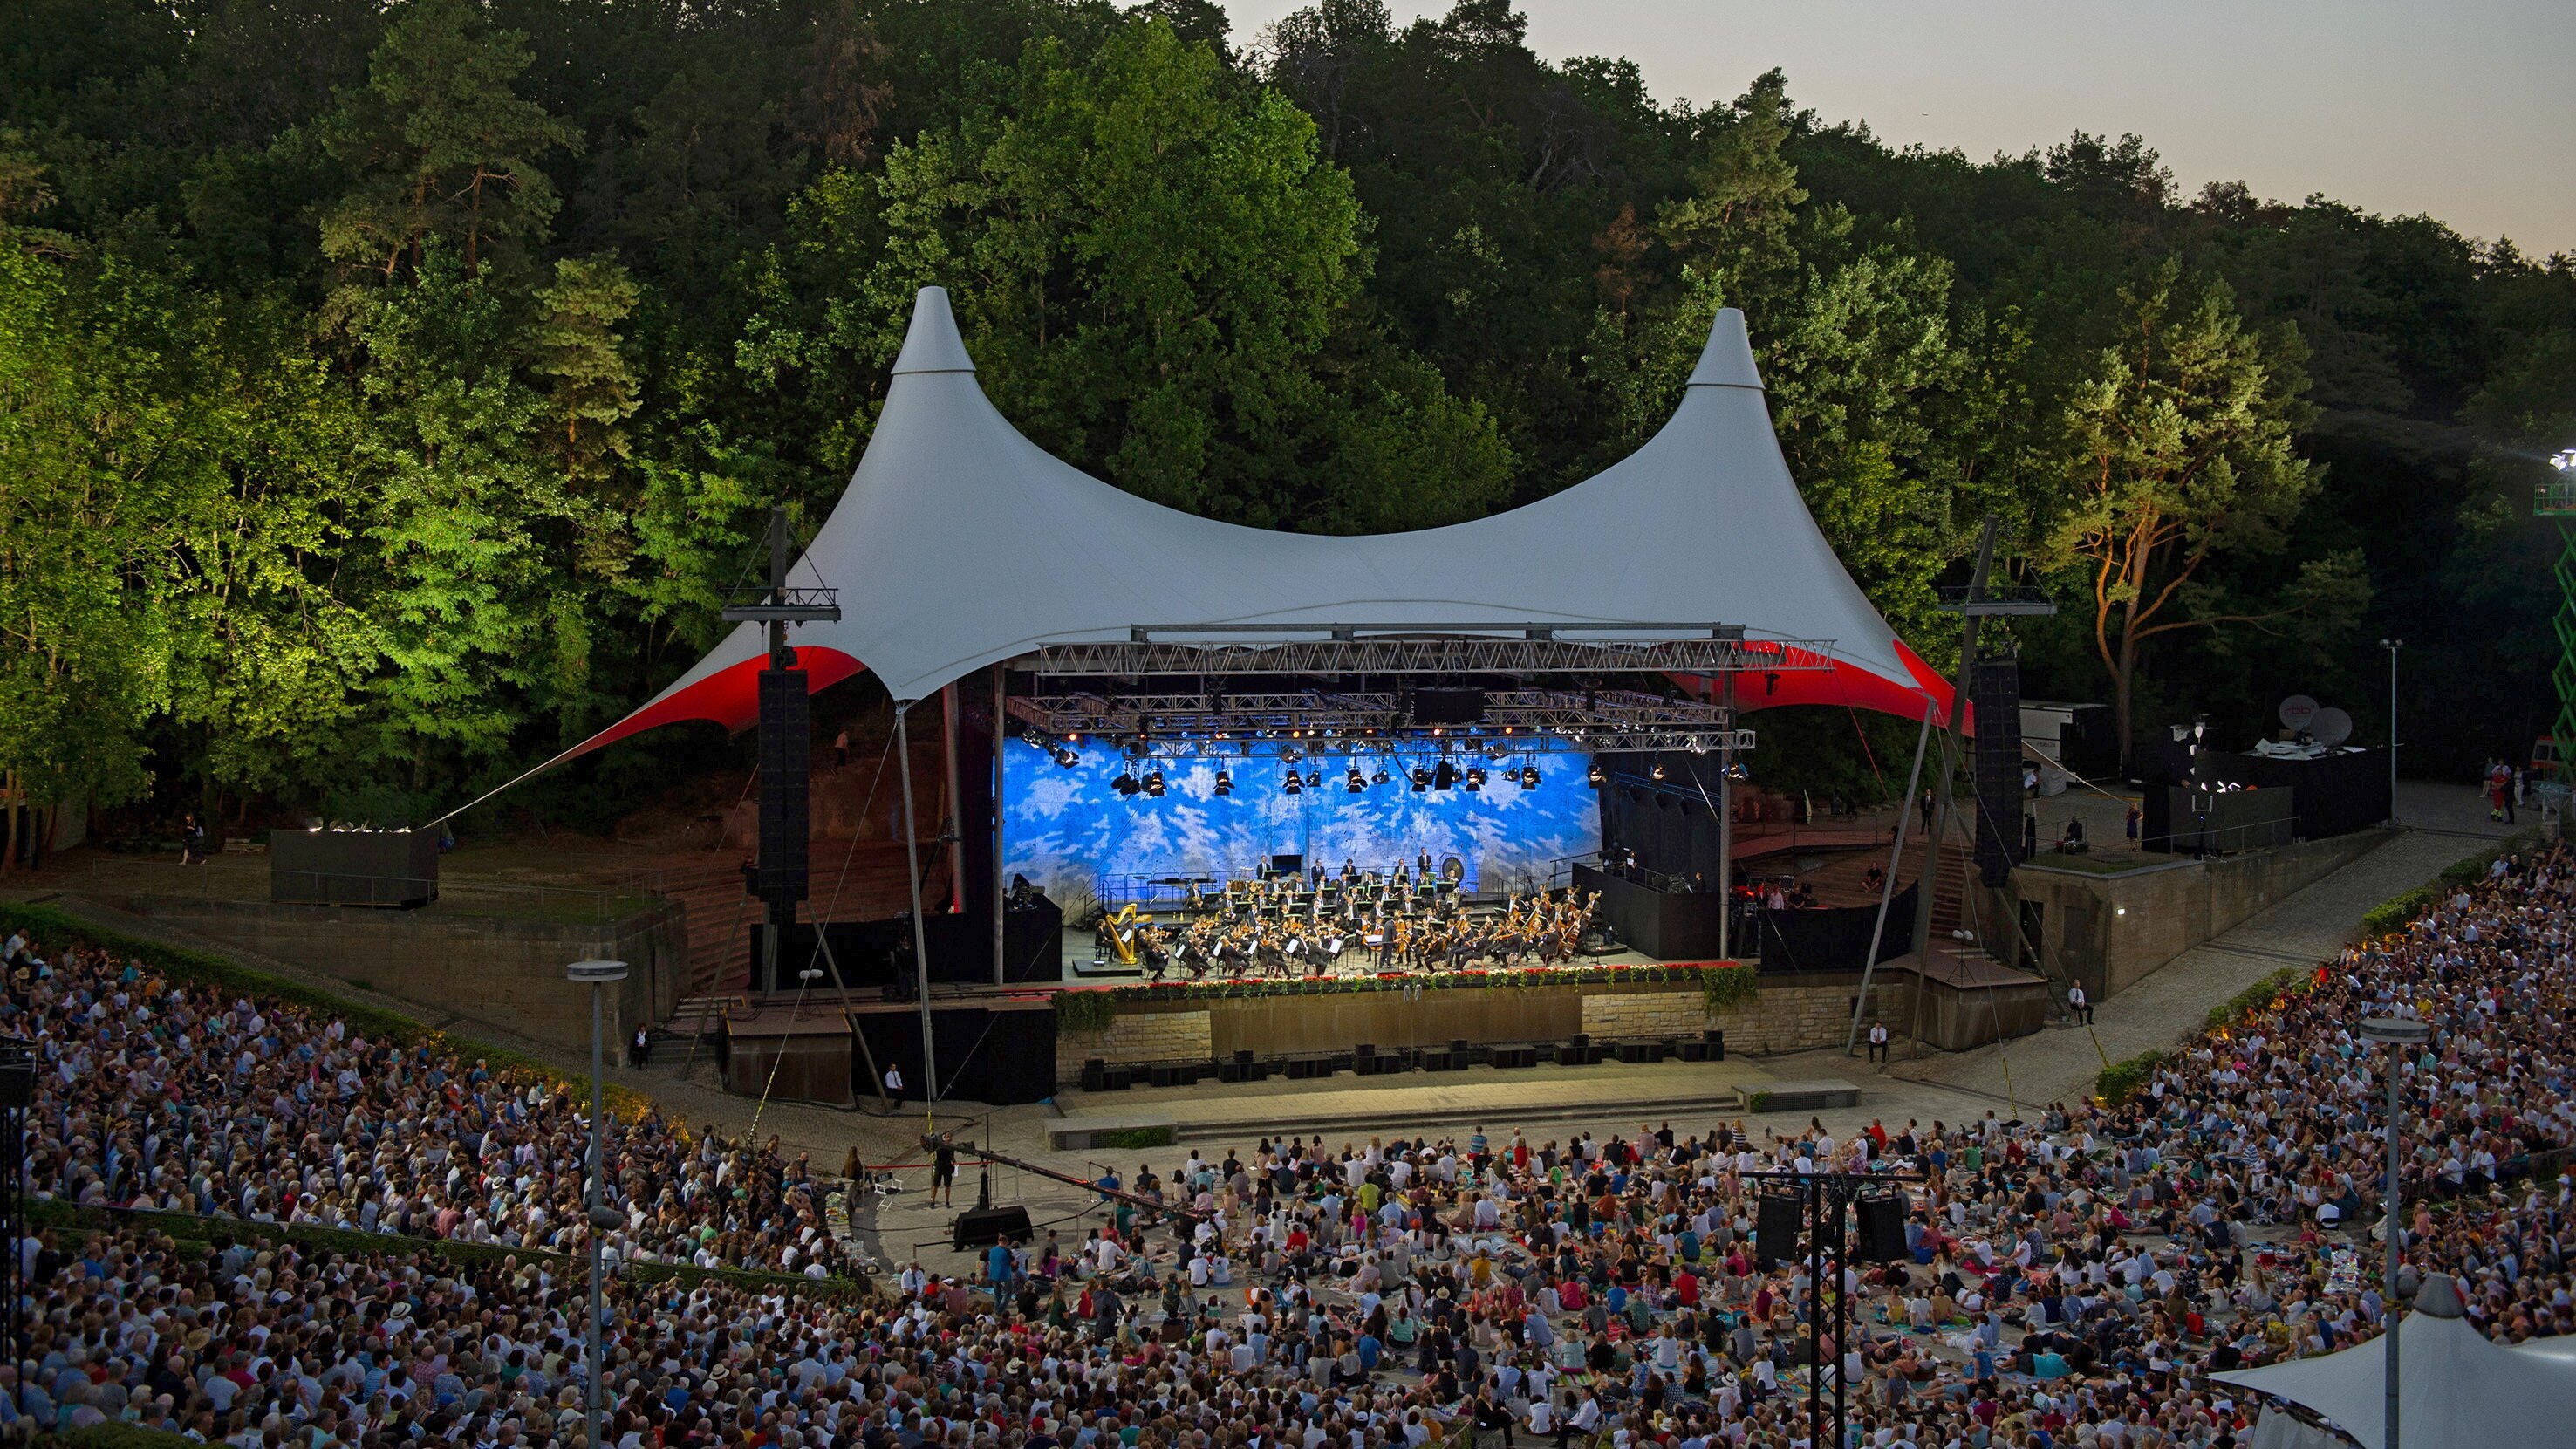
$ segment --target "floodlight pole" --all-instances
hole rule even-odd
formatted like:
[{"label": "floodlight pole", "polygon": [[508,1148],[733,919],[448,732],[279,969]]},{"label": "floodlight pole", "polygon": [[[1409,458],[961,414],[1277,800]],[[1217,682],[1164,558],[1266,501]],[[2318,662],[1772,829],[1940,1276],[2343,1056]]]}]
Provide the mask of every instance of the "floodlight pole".
[{"label": "floodlight pole", "polygon": [[1930,933],[1959,742],[1962,735],[1981,615],[1977,608],[1986,589],[1992,561],[1997,519],[1990,512],[1984,519],[1975,560],[1962,611],[1960,657],[1938,776],[1931,808],[1922,895],[1914,925],[1912,944],[1919,975],[1930,967]]},{"label": "floodlight pole", "polygon": [[2397,825],[2397,752],[2399,747],[2398,732],[2398,651],[2405,647],[2403,639],[2382,639],[2378,642],[2389,654],[2389,701],[2388,771],[2391,796],[2387,823],[2392,826]]},{"label": "floodlight pole", "polygon": [[1717,889],[1720,906],[1718,930],[1718,957],[1722,960],[1731,959],[1732,893],[1732,790],[1735,755],[1733,746],[1735,674],[1727,671],[1719,676],[1727,732],[1720,746],[1721,765],[1717,801],[1719,855]]},{"label": "floodlight pole", "polygon": [[[1937,706],[1927,699],[1916,752],[1911,767],[1891,845],[1891,851],[1864,966],[1862,983],[1847,1031],[1845,1051],[1847,1057],[1855,1045],[1863,1013],[1869,1009],[1874,971],[1891,905],[1901,860],[1903,839],[1912,819],[1913,806]],[[1918,891],[1917,916],[1929,911],[1929,890]]]},{"label": "floodlight pole", "polygon": [[938,1096],[939,1082],[936,1065],[920,878],[914,798],[906,719],[911,702],[896,702],[896,720],[910,906],[915,957],[915,981],[924,1074],[923,1088],[925,1115],[928,1119]]},{"label": "floodlight pole", "polygon": [[616,1216],[604,1204],[604,1002],[607,988],[626,979],[629,967],[622,961],[590,960],[573,963],[566,969],[569,981],[590,985],[593,1011],[589,1168],[585,1193],[589,1281],[587,1322],[585,1327],[586,1419],[589,1449],[602,1449],[604,1376],[602,1231]]},{"label": "floodlight pole", "polygon": [[2430,1041],[2431,1028],[2421,1020],[2393,1017],[2373,1017],[2361,1022],[2358,1033],[2365,1039],[2385,1045],[2388,1082],[2384,1248],[2384,1449],[2398,1449],[2400,1429],[2400,1383],[2402,1311],[2398,1300],[2402,1226],[2401,1133],[2403,1050]]}]

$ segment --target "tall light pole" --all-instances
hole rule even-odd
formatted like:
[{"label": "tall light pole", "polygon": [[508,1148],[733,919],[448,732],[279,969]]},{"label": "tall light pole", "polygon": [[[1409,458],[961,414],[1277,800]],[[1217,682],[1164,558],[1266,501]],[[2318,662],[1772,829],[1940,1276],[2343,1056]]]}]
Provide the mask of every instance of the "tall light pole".
[{"label": "tall light pole", "polygon": [[2382,638],[2379,643],[2389,654],[2389,689],[2390,709],[2388,747],[2389,755],[2389,779],[2391,794],[2388,824],[2396,824],[2398,734],[2397,729],[2397,655],[2406,642],[2401,639]]},{"label": "tall light pole", "polygon": [[2386,1184],[2385,1188],[2384,1299],[2385,1380],[2383,1449],[2399,1449],[2400,1419],[2400,1339],[2399,1268],[2401,1256],[2401,1209],[2402,1201],[2400,1135],[2401,1087],[2404,1050],[2430,1041],[2431,1028],[2421,1020],[2393,1017],[2372,1017],[2360,1022],[2359,1035],[2387,1047],[2385,1067],[2388,1077]]},{"label": "tall light pole", "polygon": [[602,1449],[602,1412],[605,1366],[602,1339],[602,1232],[621,1219],[604,1205],[604,1013],[606,989],[627,979],[628,964],[611,960],[588,960],[573,963],[566,969],[569,981],[591,986],[593,1013],[591,1106],[591,1137],[585,1199],[588,1234],[589,1302],[585,1341],[586,1411],[589,1449]]}]

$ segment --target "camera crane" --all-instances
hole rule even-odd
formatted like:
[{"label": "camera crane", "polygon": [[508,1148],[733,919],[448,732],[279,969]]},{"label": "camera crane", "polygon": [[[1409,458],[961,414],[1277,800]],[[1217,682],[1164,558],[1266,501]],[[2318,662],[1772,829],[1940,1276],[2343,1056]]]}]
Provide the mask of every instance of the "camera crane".
[{"label": "camera crane", "polygon": [[975,1209],[960,1214],[951,1225],[952,1247],[987,1246],[998,1241],[1026,1241],[1033,1233],[1024,1207],[994,1209],[991,1200],[989,1165],[999,1164],[1137,1208],[1141,1212],[1174,1220],[1177,1230],[1186,1233],[1208,1215],[1188,1208],[1177,1207],[1122,1188],[1108,1188],[1066,1172],[956,1138],[954,1133],[923,1134],[920,1147],[935,1154],[942,1149],[976,1160],[980,1170]]}]

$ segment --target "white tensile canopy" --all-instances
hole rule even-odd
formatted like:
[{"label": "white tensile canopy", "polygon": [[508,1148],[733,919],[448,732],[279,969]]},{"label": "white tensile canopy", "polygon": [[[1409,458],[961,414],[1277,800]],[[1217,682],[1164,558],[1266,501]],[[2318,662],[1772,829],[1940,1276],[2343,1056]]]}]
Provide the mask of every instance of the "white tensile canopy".
[{"label": "white tensile canopy", "polygon": [[[2447,1274],[2427,1276],[2400,1327],[2401,1439],[2406,1449],[2482,1449],[2486,1446],[2576,1444],[2576,1357],[2494,1344],[2467,1322],[2457,1285]],[[2384,1428],[2385,1343],[2374,1339],[2335,1353],[2212,1376],[2303,1406],[2331,1421],[2366,1449],[2382,1449]],[[2286,1444],[2300,1443],[2286,1423],[2274,1432]]]},{"label": "white tensile canopy", "polygon": [[[976,669],[1051,645],[1127,641],[1136,627],[1217,626],[1189,638],[1220,640],[1227,625],[1247,631],[1236,642],[1280,642],[1245,626],[1320,626],[1696,624],[1741,627],[1749,641],[1829,642],[1832,668],[1779,675],[1760,702],[1848,704],[1916,716],[1948,687],[1901,643],[1842,567],[1809,514],[1781,457],[1740,311],[1722,310],[1673,418],[1641,450],[1588,481],[1524,507],[1451,527],[1364,537],[1302,535],[1223,524],[1156,505],[1092,478],[1024,439],[984,396],[942,288],[921,290],[880,419],[848,488],[800,561],[792,582],[837,588],[842,618],[789,627],[812,690],[872,668],[896,700],[919,700]],[[765,626],[746,622],[669,688],[574,753],[677,719],[711,719],[739,729],[753,720]]]}]

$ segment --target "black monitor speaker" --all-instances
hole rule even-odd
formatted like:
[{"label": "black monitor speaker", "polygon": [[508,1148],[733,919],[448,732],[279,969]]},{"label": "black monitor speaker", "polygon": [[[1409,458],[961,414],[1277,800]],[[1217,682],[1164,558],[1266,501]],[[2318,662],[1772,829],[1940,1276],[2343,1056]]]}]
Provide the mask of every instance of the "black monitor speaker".
[{"label": "black monitor speaker", "polygon": [[1804,1227],[1805,1205],[1799,1197],[1782,1194],[1767,1194],[1758,1199],[1755,1242],[1757,1262],[1765,1268],[1794,1263],[1798,1255],[1798,1242]]},{"label": "black monitor speaker", "polygon": [[965,1211],[958,1215],[952,1226],[952,1250],[988,1247],[1000,1242],[1025,1243],[1032,1237],[1031,1219],[1024,1205]]},{"label": "black monitor speaker", "polygon": [[1911,1257],[1905,1242],[1906,1206],[1897,1198],[1865,1196],[1855,1202],[1859,1228],[1859,1253],[1864,1260],[1879,1263],[1903,1261]]}]

